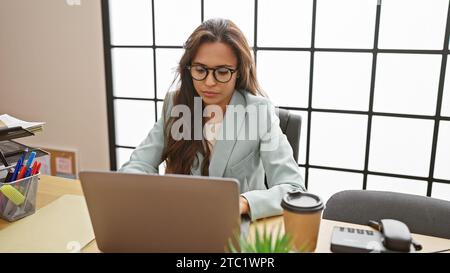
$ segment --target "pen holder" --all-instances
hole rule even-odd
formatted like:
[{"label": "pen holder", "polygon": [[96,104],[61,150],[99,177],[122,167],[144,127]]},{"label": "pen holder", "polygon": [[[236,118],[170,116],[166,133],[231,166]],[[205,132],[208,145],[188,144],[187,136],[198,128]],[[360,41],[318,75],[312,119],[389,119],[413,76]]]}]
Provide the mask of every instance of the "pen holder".
[{"label": "pen holder", "polygon": [[39,177],[40,173],[22,179],[7,183],[4,183],[4,181],[0,180],[0,217],[10,222],[15,221],[22,218],[35,213],[36,209],[36,201]]}]

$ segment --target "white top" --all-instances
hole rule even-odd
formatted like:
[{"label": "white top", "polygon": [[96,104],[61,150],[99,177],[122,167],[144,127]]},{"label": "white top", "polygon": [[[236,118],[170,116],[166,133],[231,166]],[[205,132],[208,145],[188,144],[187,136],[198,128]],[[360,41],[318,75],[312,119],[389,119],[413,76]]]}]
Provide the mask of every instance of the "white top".
[{"label": "white top", "polygon": [[216,142],[220,128],[222,124],[222,122],[213,123],[211,122],[206,122],[204,128],[203,133],[210,149],[212,155],[213,148]]}]

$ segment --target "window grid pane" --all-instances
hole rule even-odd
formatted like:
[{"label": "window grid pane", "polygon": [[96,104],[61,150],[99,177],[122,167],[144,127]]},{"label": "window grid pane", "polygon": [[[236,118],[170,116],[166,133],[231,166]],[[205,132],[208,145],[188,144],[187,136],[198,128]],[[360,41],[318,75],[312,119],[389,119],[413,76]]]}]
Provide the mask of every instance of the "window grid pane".
[{"label": "window grid pane", "polygon": [[[396,49],[442,49],[448,8],[448,0],[435,0],[431,1],[417,0],[384,0],[382,3],[382,9],[380,21],[380,25],[379,48]],[[398,19],[401,14],[402,19]]]},{"label": "window grid pane", "polygon": [[259,51],[257,56],[258,56],[257,68],[258,78],[265,91],[276,106],[280,106],[307,107],[309,94],[309,71],[310,53],[303,52],[271,51]]},{"label": "window grid pane", "polygon": [[411,194],[420,195],[426,195],[427,187],[427,182],[425,181],[405,179],[390,177],[382,176],[368,175],[367,190],[389,191],[396,192]]},{"label": "window grid pane", "polygon": [[[377,0],[321,0],[317,2],[316,29],[315,45],[319,48],[372,48],[374,38]],[[358,10],[358,12],[353,11]]]},{"label": "window grid pane", "polygon": [[[199,0],[154,0],[155,12],[155,41],[156,45],[169,45],[182,46],[192,31],[194,29],[201,23],[200,2]],[[174,21],[176,17],[176,21]]]},{"label": "window grid pane", "polygon": [[374,104],[374,111],[382,112],[408,114],[429,115],[434,115],[436,111],[436,106],[439,82],[440,71],[442,56],[438,55],[404,54],[379,54],[377,62],[377,71],[375,87]]},{"label": "window grid pane", "polygon": [[450,180],[450,121],[441,121],[439,125],[439,130],[437,148],[435,165],[434,174],[434,178]]},{"label": "window grid pane", "polygon": [[235,23],[242,31],[248,40],[248,45],[253,45],[254,41],[254,0],[230,0],[226,1],[218,0],[204,0],[204,8],[205,20],[213,18],[225,18],[229,19]]},{"label": "window grid pane", "polygon": [[156,51],[156,57],[157,93],[158,99],[164,99],[164,98],[168,91],[172,91],[176,90],[177,86],[177,80],[175,80],[176,73],[178,66],[179,61],[184,51],[180,49],[161,49],[157,48]]},{"label": "window grid pane", "polygon": [[336,193],[340,191],[347,190],[358,190],[362,189],[363,174],[335,171],[325,170],[310,168],[309,171],[309,176],[308,191],[312,193],[316,194],[321,197],[325,204],[331,196]]},{"label": "window grid pane", "polygon": [[114,48],[112,51],[113,88],[114,96],[119,97],[150,98],[154,98],[153,50],[145,48]]},{"label": "window grid pane", "polygon": [[314,165],[363,170],[364,166],[365,147],[367,127],[367,117],[363,115],[336,114],[313,112],[311,121],[310,150],[310,164]]},{"label": "window grid pane", "polygon": [[313,108],[368,111],[369,105],[369,100],[372,66],[372,54],[366,53],[343,53],[317,52],[315,55],[313,89]]},{"label": "window grid pane", "polygon": [[431,154],[431,148],[434,126],[434,122],[430,120],[424,120],[404,118],[396,118],[375,116],[372,121],[371,142],[370,150],[369,167],[370,171],[409,175],[427,177],[429,173],[429,169]]},{"label": "window grid pane", "polygon": [[[304,0],[300,1],[296,0],[280,0],[276,1],[268,0],[258,1],[258,46],[265,47],[311,47],[312,17],[312,0]],[[280,15],[274,21],[273,16],[275,14]]]},{"label": "window grid pane", "polygon": [[441,110],[441,116],[443,116],[450,117],[450,56],[447,56],[447,61],[445,79],[444,89],[442,105]]},{"label": "window grid pane", "polygon": [[116,140],[116,144],[123,146],[130,146],[134,147],[138,146],[147,135],[155,122],[155,104],[151,101],[144,101],[124,100],[118,99],[114,101],[115,112]]},{"label": "window grid pane", "polygon": [[435,182],[433,184],[432,197],[441,199],[445,200],[450,201],[450,184],[447,184]]},{"label": "window grid pane", "polygon": [[151,1],[145,0],[135,0],[131,1],[115,0],[109,0],[110,22],[111,40],[111,44],[116,45],[153,45],[152,30],[152,10]]}]

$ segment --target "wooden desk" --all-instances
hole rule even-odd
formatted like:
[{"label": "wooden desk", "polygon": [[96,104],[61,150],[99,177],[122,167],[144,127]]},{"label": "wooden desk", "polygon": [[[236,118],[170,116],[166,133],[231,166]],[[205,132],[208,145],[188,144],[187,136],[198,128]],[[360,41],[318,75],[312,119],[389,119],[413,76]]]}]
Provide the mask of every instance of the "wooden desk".
[{"label": "wooden desk", "polygon": [[[38,209],[54,201],[63,195],[68,194],[83,195],[80,183],[78,180],[67,179],[42,175],[41,178],[38,191],[37,206]],[[316,252],[330,252],[330,240],[333,227],[337,225],[346,227],[365,228],[369,227],[341,222],[332,221],[323,219],[321,222]],[[418,242],[422,244],[423,248],[422,252],[430,252],[442,250],[450,248],[450,239],[445,239],[417,234],[413,234],[413,238]],[[269,229],[276,227],[283,224],[283,219],[281,216],[277,216],[258,221],[250,226],[250,233],[253,233],[255,228],[262,229],[263,225],[267,225]],[[96,242],[94,240],[81,250],[83,252],[99,252]],[[12,224],[0,219],[0,230]]]}]

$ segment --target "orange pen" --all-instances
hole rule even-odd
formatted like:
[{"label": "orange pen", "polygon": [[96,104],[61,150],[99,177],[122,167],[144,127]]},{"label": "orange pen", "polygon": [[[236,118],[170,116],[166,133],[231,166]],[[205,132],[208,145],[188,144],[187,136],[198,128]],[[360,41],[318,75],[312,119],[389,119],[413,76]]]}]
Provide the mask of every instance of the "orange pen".
[{"label": "orange pen", "polygon": [[24,178],[27,168],[26,166],[23,166],[20,171],[16,180],[20,180],[20,179]]}]

